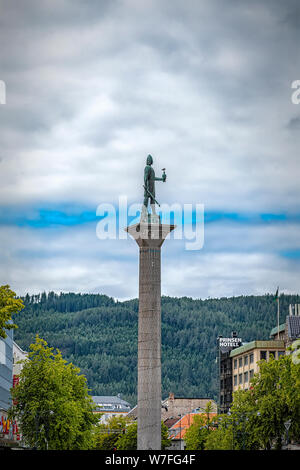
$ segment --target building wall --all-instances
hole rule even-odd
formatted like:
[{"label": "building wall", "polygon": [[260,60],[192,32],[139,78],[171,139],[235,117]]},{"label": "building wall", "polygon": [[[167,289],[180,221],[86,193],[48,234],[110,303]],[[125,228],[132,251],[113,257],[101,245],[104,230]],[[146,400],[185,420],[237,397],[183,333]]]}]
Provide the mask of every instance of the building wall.
[{"label": "building wall", "polygon": [[[261,345],[261,347],[254,348],[244,351],[240,354],[236,354],[232,357],[233,375],[233,392],[239,389],[247,390],[250,386],[250,381],[254,374],[259,371],[259,367],[258,362],[264,358],[267,362],[272,354],[275,359],[278,359],[279,355],[285,353],[285,349],[283,345],[282,347],[269,346],[266,344],[271,342],[265,342],[265,345]],[[236,349],[235,353],[238,351]]]},{"label": "building wall", "polygon": [[22,361],[28,358],[28,352],[23,351],[14,341],[13,343],[13,374],[14,376],[18,376],[21,372],[23,365],[22,363],[19,363],[19,361]]},{"label": "building wall", "polygon": [[162,421],[169,417],[174,416],[183,415],[190,412],[195,409],[200,408],[204,410],[210,401],[212,405],[212,412],[215,412],[217,408],[217,404],[213,399],[205,398],[189,398],[175,397],[173,393],[170,393],[168,398],[163,401],[163,406],[167,407],[167,411],[164,407],[161,408],[162,416]]},{"label": "building wall", "polygon": [[12,387],[13,373],[13,334],[12,330],[6,331],[7,335],[6,339],[0,338],[0,407],[1,411],[7,411],[11,404],[11,400],[10,389]]}]

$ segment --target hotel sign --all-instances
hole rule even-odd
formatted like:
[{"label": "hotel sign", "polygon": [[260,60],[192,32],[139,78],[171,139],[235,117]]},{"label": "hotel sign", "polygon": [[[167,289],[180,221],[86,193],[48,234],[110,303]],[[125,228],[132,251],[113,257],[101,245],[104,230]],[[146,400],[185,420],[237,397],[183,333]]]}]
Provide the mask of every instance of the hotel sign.
[{"label": "hotel sign", "polygon": [[225,338],[221,337],[223,338],[219,338],[219,347],[222,353],[228,352],[242,345],[242,339],[237,337]]}]

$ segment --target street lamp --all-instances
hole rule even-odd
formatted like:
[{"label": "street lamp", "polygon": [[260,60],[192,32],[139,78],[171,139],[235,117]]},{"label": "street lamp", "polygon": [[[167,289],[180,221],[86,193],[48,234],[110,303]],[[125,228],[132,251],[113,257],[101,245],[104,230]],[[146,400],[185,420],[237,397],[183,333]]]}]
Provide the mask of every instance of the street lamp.
[{"label": "street lamp", "polygon": [[289,437],[289,429],[291,425],[292,420],[290,419],[285,422],[284,421],[284,425],[286,430],[286,443],[287,449],[288,451]]},{"label": "street lamp", "polygon": [[182,414],[178,414],[179,419],[180,417],[179,424],[179,442],[180,450],[182,450],[181,435],[181,419],[183,415]]}]

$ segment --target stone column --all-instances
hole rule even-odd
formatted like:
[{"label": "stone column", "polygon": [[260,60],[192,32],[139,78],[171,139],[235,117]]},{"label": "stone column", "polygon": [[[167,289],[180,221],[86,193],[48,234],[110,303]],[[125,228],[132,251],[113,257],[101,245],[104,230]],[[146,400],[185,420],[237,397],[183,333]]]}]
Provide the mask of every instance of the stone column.
[{"label": "stone column", "polygon": [[134,238],[139,246],[139,306],[138,329],[138,402],[137,406],[138,424],[138,437],[137,446],[138,450],[161,450],[161,444],[161,247],[167,235],[173,230],[176,226],[157,223],[140,223],[126,228],[127,232]]}]

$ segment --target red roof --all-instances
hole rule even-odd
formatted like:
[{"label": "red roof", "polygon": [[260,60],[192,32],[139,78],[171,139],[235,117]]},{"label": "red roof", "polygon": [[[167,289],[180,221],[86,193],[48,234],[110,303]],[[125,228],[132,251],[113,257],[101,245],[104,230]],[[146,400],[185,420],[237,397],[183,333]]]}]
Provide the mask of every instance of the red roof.
[{"label": "red roof", "polygon": [[[206,423],[207,419],[207,414],[202,412],[203,413],[188,413],[180,418],[174,425],[172,425],[170,429],[169,428],[170,433],[169,437],[172,439],[182,439],[184,436],[186,432],[193,423],[194,421],[195,416],[203,416]],[[210,419],[218,414],[216,413],[209,413],[209,417]]]}]

